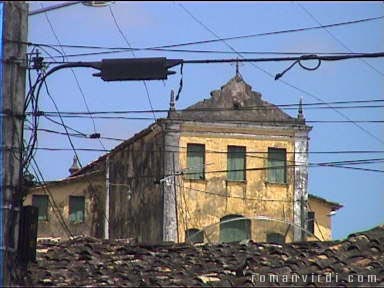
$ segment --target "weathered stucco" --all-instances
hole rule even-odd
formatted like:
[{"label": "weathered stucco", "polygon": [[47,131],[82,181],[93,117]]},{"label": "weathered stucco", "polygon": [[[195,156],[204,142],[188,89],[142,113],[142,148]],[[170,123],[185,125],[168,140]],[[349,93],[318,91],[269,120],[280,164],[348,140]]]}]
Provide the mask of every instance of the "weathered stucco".
[{"label": "weathered stucco", "polygon": [[144,242],[149,243],[162,241],[163,232],[162,228],[163,216],[163,203],[161,186],[159,182],[163,175],[163,133],[161,127],[155,124],[127,143],[114,153],[110,153],[110,193],[109,232],[110,238],[135,238],[140,242]]},{"label": "weathered stucco", "polygon": [[[47,191],[49,190],[58,209],[56,209],[48,201],[48,221],[38,221],[38,237],[59,237],[63,239],[68,239],[68,235],[58,219],[59,212],[73,235],[87,235],[100,238],[103,236],[104,202],[102,200],[105,196],[105,184],[103,175],[92,175],[87,176],[77,177],[77,179],[49,182],[46,187],[39,187],[31,189],[24,201],[24,205],[32,205],[32,195],[48,195],[51,202],[52,200]],[[84,222],[80,223],[73,223],[69,221],[69,196],[84,196],[85,202],[85,209]]]},{"label": "weathered stucco", "polygon": [[[204,144],[206,152],[206,178],[202,180],[191,180],[184,177],[179,177],[180,186],[178,190],[179,224],[179,238],[184,241],[185,230],[192,228],[201,229],[214,223],[218,223],[223,216],[233,214],[249,217],[264,216],[292,222],[293,218],[294,168],[288,166],[294,162],[294,131],[283,129],[272,129],[257,127],[235,126],[226,125],[222,127],[215,125],[199,125],[199,123],[185,123],[182,127],[180,142],[181,151],[180,156],[180,165],[182,169],[187,167],[186,156],[187,143]],[[268,183],[266,173],[268,147],[287,149],[287,184]],[[246,147],[246,181],[227,181],[227,172],[209,173],[213,171],[227,171],[227,149],[228,145],[242,146]],[[258,241],[265,241],[267,232],[273,231],[285,234],[288,225],[275,223],[265,223],[259,220],[254,220],[251,228],[252,238]],[[211,240],[217,240],[219,224],[209,230]],[[292,239],[291,229],[286,239]],[[261,153],[251,153],[256,151]],[[248,170],[255,168],[258,170]]]},{"label": "weathered stucco", "polygon": [[304,240],[306,236],[304,231],[306,230],[306,214],[307,216],[306,204],[308,200],[308,193],[307,189],[308,183],[308,129],[303,129],[305,130],[295,132],[295,155],[294,160],[296,164],[294,171],[294,184],[295,188],[294,195],[294,221],[295,226],[294,231],[294,237],[295,241]]},{"label": "weathered stucco", "polygon": [[[330,213],[339,209],[343,206],[339,204],[332,202],[327,201],[324,199],[310,195],[309,194],[308,207],[308,211],[316,212],[315,213],[314,234],[317,238],[321,240],[328,241],[332,240],[332,217]],[[308,240],[318,240],[314,237],[308,237]]]},{"label": "weathered stucco", "polygon": [[165,122],[163,127],[165,132],[164,137],[164,177],[160,180],[160,184],[163,190],[163,241],[171,241],[178,242],[177,232],[178,218],[176,201],[177,203],[177,180],[176,173],[180,171],[179,162],[179,148],[180,128],[180,124],[169,122]]},{"label": "weathered stucco", "polygon": [[[82,226],[72,227],[75,232],[99,237],[120,238],[135,238],[140,243],[158,243],[164,241],[185,242],[185,231],[189,229],[201,229],[211,226],[206,231],[206,240],[216,242],[219,238],[219,225],[215,225],[223,216],[238,215],[251,219],[251,238],[257,241],[266,241],[268,233],[278,233],[284,236],[286,241],[300,240],[302,236],[300,229],[294,229],[294,225],[305,228],[308,193],[307,189],[308,169],[308,134],[310,127],[306,126],[301,112],[297,119],[290,116],[277,107],[261,99],[261,94],[253,91],[240,76],[236,76],[218,90],[212,91],[210,99],[202,101],[182,111],[175,111],[172,106],[167,118],[158,121],[117,146],[112,151],[72,174],[71,178],[49,185],[56,200],[61,207],[63,215],[67,215],[68,195],[85,195],[87,203],[87,219]],[[268,148],[286,148],[287,172],[286,183],[268,183],[267,178]],[[242,146],[246,148],[246,181],[227,181],[227,156],[228,146]],[[205,144],[205,179],[191,180],[183,173],[187,167],[187,146],[189,144]],[[52,236],[64,234],[51,215],[49,223],[42,223],[39,228],[39,234]],[[95,183],[98,192],[96,198],[89,193],[87,183],[82,177],[86,173],[100,173]],[[330,222],[325,218],[318,218],[324,227],[325,238],[330,237]],[[320,202],[313,207],[319,210],[320,217],[324,214],[321,207],[329,204]],[[43,193],[41,189],[35,189],[31,193]],[[278,221],[265,221],[265,216]],[[105,211],[106,200],[110,208]]]}]

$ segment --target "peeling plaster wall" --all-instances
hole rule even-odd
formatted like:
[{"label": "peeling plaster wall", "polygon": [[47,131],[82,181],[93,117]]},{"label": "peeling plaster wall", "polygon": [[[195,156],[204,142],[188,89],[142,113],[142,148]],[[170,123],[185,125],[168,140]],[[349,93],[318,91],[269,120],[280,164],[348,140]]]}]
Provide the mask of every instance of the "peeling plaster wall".
[{"label": "peeling plaster wall", "polygon": [[159,126],[155,125],[136,137],[122,148],[115,152],[110,154],[110,191],[109,234],[110,238],[135,238],[140,242],[153,243],[162,241],[162,228],[163,214],[162,203],[162,192],[158,182],[162,175],[162,168],[163,158],[162,154],[163,144],[163,135]]},{"label": "peeling plaster wall", "polygon": [[295,168],[295,174],[294,178],[295,184],[294,198],[295,202],[294,207],[294,224],[296,225],[294,231],[294,237],[295,241],[299,241],[304,237],[303,232],[299,227],[306,230],[306,214],[307,216],[306,204],[308,200],[308,191],[307,189],[308,183],[308,133],[307,129],[302,131],[297,131],[295,135],[295,163],[298,164]]},{"label": "peeling plaster wall", "polygon": [[[248,125],[223,125],[191,123],[185,123],[182,127],[179,146],[183,148],[180,154],[180,168],[186,168],[186,147],[188,143],[204,144],[206,152],[206,180],[190,180],[181,176],[177,177],[182,186],[178,189],[179,238],[184,241],[185,230],[192,228],[200,229],[214,223],[218,223],[221,217],[231,214],[239,214],[247,217],[264,216],[293,222],[294,168],[287,168],[287,184],[273,184],[267,182],[266,170],[246,171],[246,182],[227,181],[226,172],[214,173],[209,173],[209,171],[227,170],[227,145],[245,146],[247,152],[256,151],[265,152],[258,154],[247,154],[246,161],[246,168],[262,168],[267,166],[268,147],[283,148],[287,149],[287,165],[295,161],[294,156],[295,146],[294,129],[257,127]],[[277,232],[285,234],[288,227],[285,223],[259,221],[252,221],[251,228],[252,239],[259,241],[266,241],[266,232]],[[207,229],[207,235],[211,241],[216,241],[219,236],[219,224]],[[293,241],[292,228],[287,235],[287,241]],[[210,151],[220,151],[226,153],[210,153]],[[267,199],[276,201],[261,201]]]},{"label": "peeling plaster wall", "polygon": [[[58,209],[73,235],[87,235],[101,238],[103,233],[104,201],[98,201],[104,199],[105,184],[103,177],[101,176],[89,176],[87,180],[83,179],[59,182],[48,184],[48,188]],[[57,213],[53,206],[48,201],[48,221],[38,221],[38,237],[59,237],[67,240],[68,236],[58,219]],[[69,196],[85,196],[85,221],[82,223],[73,223],[69,222]],[[38,187],[30,190],[24,202],[24,205],[32,205],[32,195],[48,195],[45,189]]]},{"label": "peeling plaster wall", "polygon": [[180,124],[170,122],[166,122],[164,126],[164,131],[166,131],[164,139],[164,144],[166,152],[164,154],[164,176],[168,178],[164,178],[161,184],[163,191],[163,241],[170,241],[177,242],[179,239],[177,233],[178,217],[176,209],[177,193],[179,186],[178,177],[174,175],[180,171],[179,158]]}]

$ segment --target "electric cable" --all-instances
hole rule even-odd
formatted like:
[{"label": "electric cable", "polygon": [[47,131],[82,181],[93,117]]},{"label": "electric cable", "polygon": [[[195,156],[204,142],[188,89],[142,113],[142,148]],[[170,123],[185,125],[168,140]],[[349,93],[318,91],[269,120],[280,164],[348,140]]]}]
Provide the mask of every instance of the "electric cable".
[{"label": "electric cable", "polygon": [[[90,112],[90,109],[86,99],[85,94],[81,86],[78,78],[73,68],[70,68],[74,78],[79,91],[82,97],[85,106],[87,111]],[[65,52],[60,40],[60,39],[54,29],[53,25],[50,20],[47,12],[44,12],[45,17],[49,25],[50,29],[59,45],[63,55],[65,56]],[[92,116],[90,118],[91,120],[93,125],[94,131],[94,133],[98,133],[96,131],[96,126],[95,121]],[[106,149],[104,145],[100,139],[98,140],[103,149]],[[43,9],[43,4],[40,4]]]},{"label": "electric cable", "polygon": [[[110,15],[112,16],[114,23],[119,33],[124,41],[130,49],[130,51],[133,57],[136,58],[136,56],[134,50],[132,50],[132,48],[127,38],[123,32],[114,14],[113,10],[111,6],[109,6]],[[142,82],[144,86],[149,104],[151,110],[154,110],[153,107],[150,94],[149,91],[149,89],[145,80],[142,81]],[[156,116],[154,112],[153,113],[153,118],[156,123]]]},{"label": "electric cable", "polygon": [[[354,52],[342,41],[333,34],[327,27],[323,27],[322,29],[324,29],[331,38],[332,38],[338,43],[345,49],[349,52],[352,53]],[[322,25],[318,19],[307,9],[301,4],[299,2],[295,1],[293,2],[299,7],[311,18],[319,25],[321,26]],[[372,65],[365,60],[364,59],[360,59],[360,61],[364,63],[373,71],[380,75],[380,76],[384,77],[384,73],[382,72]]]},{"label": "electric cable", "polygon": [[[244,58],[244,56],[236,51],[233,46],[226,42],[226,39],[221,38],[221,37],[206,25],[198,19],[181,3],[177,3],[179,7],[180,7],[196,22],[216,37],[218,41],[222,41],[222,42],[239,56],[239,57]],[[325,101],[319,97],[284,80],[280,79],[280,82],[296,90],[317,100],[322,102],[328,106],[332,109],[343,118],[349,121],[353,121],[345,114],[335,109]],[[357,123],[354,123],[354,126],[358,127],[362,131],[382,144],[384,144],[384,141]],[[276,77],[266,70],[255,64],[251,63],[252,66],[261,71],[269,76],[274,79]]]}]

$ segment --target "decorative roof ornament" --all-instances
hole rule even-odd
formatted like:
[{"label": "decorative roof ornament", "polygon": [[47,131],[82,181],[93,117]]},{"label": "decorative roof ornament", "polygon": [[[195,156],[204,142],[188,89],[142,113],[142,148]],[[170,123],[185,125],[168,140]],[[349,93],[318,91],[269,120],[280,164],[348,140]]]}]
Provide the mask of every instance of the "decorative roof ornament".
[{"label": "decorative roof ornament", "polygon": [[78,171],[79,170],[81,169],[79,168],[77,159],[76,154],[73,158],[73,162],[71,167],[69,169],[70,175],[71,175]]},{"label": "decorative roof ornament", "polygon": [[174,91],[172,88],[170,96],[170,106],[169,110],[171,111],[175,111],[175,100]]},{"label": "decorative roof ornament", "polygon": [[170,96],[170,100],[168,114],[168,118],[172,118],[175,115],[176,111],[176,104],[175,93],[173,89],[172,88]]},{"label": "decorative roof ornament", "polygon": [[303,113],[303,109],[302,105],[303,97],[301,97],[299,102],[299,106],[298,111],[297,119],[300,120],[304,121],[305,119]]},{"label": "decorative roof ornament", "polygon": [[235,63],[235,77],[233,77],[237,80],[243,80],[242,76],[239,70],[240,63],[239,60],[238,62],[239,58],[235,58],[238,60]]}]

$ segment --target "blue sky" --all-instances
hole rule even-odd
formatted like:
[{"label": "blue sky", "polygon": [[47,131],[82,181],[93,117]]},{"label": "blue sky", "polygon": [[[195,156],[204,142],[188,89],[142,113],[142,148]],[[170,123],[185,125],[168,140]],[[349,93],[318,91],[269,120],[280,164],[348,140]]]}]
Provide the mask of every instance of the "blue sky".
[{"label": "blue sky", "polygon": [[[125,2],[116,1],[111,7],[122,31],[132,47],[148,47],[216,38],[186,13],[181,4],[205,25],[221,37],[227,37],[315,26],[319,25],[302,7],[309,11],[322,25],[384,15],[383,1],[368,2],[233,2]],[[283,81],[300,89],[295,89],[263,72],[248,63],[240,66],[242,76],[265,100],[275,104],[286,104],[297,103],[302,96],[303,103],[345,101],[384,99],[384,59],[366,59],[373,68],[360,60],[352,60],[336,62],[325,62],[315,71],[310,72],[302,69],[297,65],[284,75]],[[382,223],[384,219],[383,173],[379,173],[339,168],[319,167],[309,169],[309,192],[345,205],[333,218],[334,238],[342,238],[353,232],[368,229]],[[323,29],[302,32],[227,41],[236,51],[322,52],[349,52],[346,47],[354,52],[384,52],[384,38],[383,19],[375,21],[331,28],[331,34],[345,45],[338,42]],[[46,13],[61,44],[115,47],[128,47],[115,25],[109,7],[93,8],[79,4]],[[94,70],[81,68],[74,70],[91,111],[128,110],[149,110],[149,102],[142,82],[105,82],[93,76]],[[310,151],[363,150],[384,150],[384,124],[360,123],[365,131],[350,123],[312,123],[313,129],[310,134]],[[184,108],[209,96],[210,91],[218,88],[234,76],[235,66],[228,64],[212,64],[208,65],[184,65],[183,89],[176,108]],[[61,111],[86,111],[82,96],[70,70],[64,70],[51,75],[46,82]],[[46,180],[60,179],[68,176],[68,169],[72,162],[73,151],[38,151],[36,157]],[[109,120],[95,119],[96,129],[102,136],[126,139],[149,125],[154,120]],[[170,90],[178,91],[180,78],[179,68],[173,68],[177,73],[165,81],[147,81],[153,109],[168,109]],[[29,16],[29,27],[28,40],[35,43],[58,44],[44,14]],[[201,54],[165,52],[137,51],[136,57],[161,57],[190,59],[237,58],[236,54]],[[383,158],[384,153],[370,154],[310,154],[310,162],[321,162],[376,158]],[[383,120],[383,108],[338,110],[352,120]],[[40,132],[38,139],[38,147],[70,148],[68,140],[63,136]],[[307,120],[346,120],[331,109],[308,109],[303,112]],[[94,132],[92,121],[88,119],[65,119],[67,125],[89,134]],[[98,61],[104,58],[127,58],[133,56],[128,52],[113,54],[68,58],[73,61]],[[222,41],[209,44],[187,46],[179,48],[191,49],[231,51]],[[283,71],[290,63],[257,63],[261,68],[273,75]],[[76,148],[102,148],[98,140],[73,138]],[[85,165],[100,156],[102,152],[80,152],[81,164]],[[47,94],[42,93],[39,105],[42,111],[55,111]],[[62,2],[44,2],[34,1],[30,3],[30,11]],[[64,131],[42,117],[39,127]],[[66,55],[96,51],[87,49],[64,48]],[[384,170],[383,163],[356,166]],[[112,148],[120,142],[103,140],[105,147]],[[58,55],[55,51],[48,48],[47,53]],[[286,110],[293,117],[297,111]]]}]

